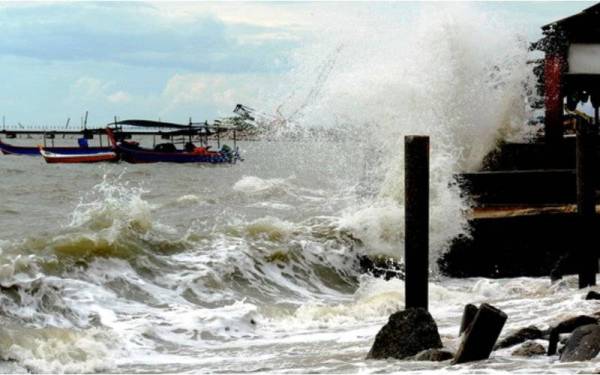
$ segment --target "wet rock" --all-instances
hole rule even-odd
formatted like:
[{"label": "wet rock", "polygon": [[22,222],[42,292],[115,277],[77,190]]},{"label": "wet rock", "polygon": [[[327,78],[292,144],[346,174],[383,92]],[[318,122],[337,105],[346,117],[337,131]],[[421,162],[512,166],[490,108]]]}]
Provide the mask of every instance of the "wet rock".
[{"label": "wet rock", "polygon": [[577,328],[581,326],[593,324],[598,324],[598,319],[591,316],[582,315],[580,316],[574,317],[566,320],[560,323],[555,327],[550,330],[548,351],[548,355],[552,355],[556,354],[557,345],[559,340],[560,334],[573,332]]},{"label": "wet rock", "polygon": [[511,334],[503,339],[495,346],[495,350],[499,349],[506,348],[519,344],[528,340],[533,340],[542,338],[543,334],[541,330],[534,326],[528,326],[530,327],[523,328]]},{"label": "wet rock", "polygon": [[454,357],[454,354],[448,351],[437,349],[428,349],[419,353],[413,357],[414,360],[419,361],[443,361],[451,359]]},{"label": "wet rock", "polygon": [[359,265],[363,273],[371,273],[374,277],[389,280],[393,278],[404,279],[404,264],[392,258],[380,256],[371,257],[371,256],[362,255],[358,257]]},{"label": "wet rock", "polygon": [[593,291],[589,291],[585,298],[587,300],[600,300],[600,293]]},{"label": "wet rock", "polygon": [[540,344],[534,341],[528,341],[512,352],[512,356],[516,356],[531,357],[537,355],[542,355],[546,353],[545,348]]},{"label": "wet rock", "polygon": [[588,325],[581,326],[574,330],[567,343],[560,357],[560,362],[583,361],[589,360],[596,357],[596,356],[600,351],[600,326],[596,324],[590,324]]},{"label": "wet rock", "polygon": [[442,348],[442,343],[438,331],[436,323],[428,312],[422,308],[411,308],[394,313],[390,316],[387,324],[383,326],[376,336],[374,343],[368,354],[367,359],[381,359],[390,358],[403,359],[414,355],[424,350],[434,348]]}]

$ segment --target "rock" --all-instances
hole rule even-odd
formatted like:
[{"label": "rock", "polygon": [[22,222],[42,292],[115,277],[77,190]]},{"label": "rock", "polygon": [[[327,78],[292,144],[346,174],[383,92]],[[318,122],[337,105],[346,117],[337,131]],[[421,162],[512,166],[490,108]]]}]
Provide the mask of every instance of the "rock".
[{"label": "rock", "polygon": [[585,300],[600,300],[600,293],[593,291],[591,291],[586,295]]},{"label": "rock", "polygon": [[573,332],[576,328],[581,326],[598,323],[598,319],[594,317],[582,315],[568,319],[560,323],[555,327],[551,329],[550,333],[548,351],[548,355],[552,355],[556,354],[557,345],[558,343],[560,334]]},{"label": "rock", "polygon": [[454,357],[454,354],[448,351],[437,349],[428,349],[421,352],[414,356],[413,360],[420,361],[443,361],[451,359]]},{"label": "rock", "polygon": [[569,339],[560,357],[560,362],[583,361],[593,359],[600,351],[600,326],[595,324],[590,324],[588,325],[581,326],[574,330]]},{"label": "rock", "polygon": [[427,310],[420,308],[411,308],[394,313],[390,316],[387,324],[383,326],[376,336],[374,343],[368,354],[367,359],[379,359],[392,358],[401,359],[412,356],[424,350],[434,348],[442,348],[442,343],[438,332],[437,325]]},{"label": "rock", "polygon": [[368,273],[377,278],[381,278],[388,280],[395,278],[404,280],[404,264],[401,263],[392,258],[380,256],[373,257],[364,255],[358,257],[359,265],[363,273]]},{"label": "rock", "polygon": [[598,319],[594,317],[585,315],[580,315],[582,316],[577,316],[563,321],[556,326],[562,333],[566,333],[571,332],[576,328],[583,325],[596,324],[598,321]]},{"label": "rock", "polygon": [[528,341],[512,352],[512,356],[517,356],[530,357],[536,355],[542,355],[546,353],[545,348],[540,344],[534,341]]},{"label": "rock", "polygon": [[541,330],[534,326],[528,326],[530,327],[523,328],[511,334],[503,339],[495,346],[495,350],[499,349],[506,348],[519,344],[528,340],[533,340],[542,338],[543,334]]}]

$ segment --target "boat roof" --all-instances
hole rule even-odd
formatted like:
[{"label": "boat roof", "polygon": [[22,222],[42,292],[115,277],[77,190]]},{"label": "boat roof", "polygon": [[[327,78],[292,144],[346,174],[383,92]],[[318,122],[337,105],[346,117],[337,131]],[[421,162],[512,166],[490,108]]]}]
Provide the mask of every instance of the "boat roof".
[{"label": "boat roof", "polygon": [[109,124],[110,125],[120,125],[142,127],[160,128],[181,129],[189,129],[193,124],[180,124],[167,122],[155,121],[151,120],[131,119],[126,120],[116,121]]},{"label": "boat roof", "polygon": [[128,126],[161,129],[175,129],[181,132],[194,132],[196,133],[204,131],[222,131],[234,129],[234,126],[214,125],[208,124],[207,122],[199,123],[191,122],[187,124],[182,124],[167,122],[149,120],[133,119],[126,120],[122,120],[110,123],[109,126]]}]

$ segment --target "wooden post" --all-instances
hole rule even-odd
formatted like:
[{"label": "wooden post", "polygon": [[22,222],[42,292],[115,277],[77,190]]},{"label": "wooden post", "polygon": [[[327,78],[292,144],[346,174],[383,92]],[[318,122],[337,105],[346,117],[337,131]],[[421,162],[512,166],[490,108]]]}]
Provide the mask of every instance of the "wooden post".
[{"label": "wooden post", "polygon": [[472,322],[464,333],[461,343],[453,361],[452,364],[456,364],[480,360],[487,359],[492,351],[495,344],[507,319],[507,315],[500,310],[488,304],[483,303],[479,308]]},{"label": "wooden post", "polygon": [[405,143],[405,308],[420,308],[428,309],[429,246],[429,136],[405,136]]},{"label": "wooden post", "polygon": [[577,212],[579,219],[579,231],[577,247],[577,261],[579,280],[579,288],[584,288],[589,286],[596,285],[596,274],[598,267],[598,259],[593,240],[593,225],[595,214],[595,195],[596,189],[595,182],[596,162],[595,147],[596,149],[597,128],[593,126],[585,121],[577,119],[576,152],[577,194]]},{"label": "wooden post", "polygon": [[548,346],[547,355],[550,356],[556,354],[558,342],[560,338],[560,331],[556,327],[551,329],[549,337],[549,342]]},{"label": "wooden post", "polygon": [[459,336],[463,334],[467,329],[472,322],[478,311],[478,309],[475,305],[471,304],[467,304],[464,309],[464,310],[459,331]]}]

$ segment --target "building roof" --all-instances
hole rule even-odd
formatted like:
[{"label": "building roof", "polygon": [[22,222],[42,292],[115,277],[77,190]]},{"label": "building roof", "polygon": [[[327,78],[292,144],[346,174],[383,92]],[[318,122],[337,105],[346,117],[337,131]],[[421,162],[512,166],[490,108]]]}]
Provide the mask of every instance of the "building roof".
[{"label": "building roof", "polygon": [[543,26],[541,27],[545,31],[550,31],[554,30],[564,32],[569,42],[574,43],[600,43],[600,3],[599,3],[585,9],[579,13],[556,21]]}]

